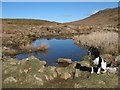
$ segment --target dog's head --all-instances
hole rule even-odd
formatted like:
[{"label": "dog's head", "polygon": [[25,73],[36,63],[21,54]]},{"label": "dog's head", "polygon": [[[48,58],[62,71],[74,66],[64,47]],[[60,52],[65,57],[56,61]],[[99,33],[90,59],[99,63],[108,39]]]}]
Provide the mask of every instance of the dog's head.
[{"label": "dog's head", "polygon": [[100,54],[98,49],[94,47],[90,47],[88,50],[88,55],[90,60],[91,58],[93,60],[99,56]]}]

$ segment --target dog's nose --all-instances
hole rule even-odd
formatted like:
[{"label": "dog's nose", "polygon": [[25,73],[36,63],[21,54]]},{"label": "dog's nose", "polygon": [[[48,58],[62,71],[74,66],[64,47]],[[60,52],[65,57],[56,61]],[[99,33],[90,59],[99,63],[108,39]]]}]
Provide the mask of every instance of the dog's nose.
[{"label": "dog's nose", "polygon": [[91,53],[92,52],[88,51],[88,55],[91,55]]}]

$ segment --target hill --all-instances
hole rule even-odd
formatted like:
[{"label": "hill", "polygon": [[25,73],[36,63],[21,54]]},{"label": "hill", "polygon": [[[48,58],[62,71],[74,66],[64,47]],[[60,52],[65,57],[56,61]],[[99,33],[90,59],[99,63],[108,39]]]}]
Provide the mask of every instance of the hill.
[{"label": "hill", "polygon": [[113,25],[117,25],[118,23],[118,13],[119,15],[118,10],[120,8],[113,8],[109,9],[101,10],[100,11],[82,20],[75,21],[73,22],[67,23],[65,24],[79,25],[106,25],[110,24]]},{"label": "hill", "polygon": [[45,20],[41,20],[29,19],[2,19],[3,26],[5,24],[13,25],[11,24],[18,25],[53,25],[57,23],[55,22]]}]

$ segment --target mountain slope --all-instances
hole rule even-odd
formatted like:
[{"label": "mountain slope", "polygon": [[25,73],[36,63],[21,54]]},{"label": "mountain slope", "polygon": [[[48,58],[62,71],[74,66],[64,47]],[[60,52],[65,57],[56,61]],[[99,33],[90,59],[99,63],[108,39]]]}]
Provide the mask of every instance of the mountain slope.
[{"label": "mountain slope", "polygon": [[89,17],[82,20],[80,20],[68,23],[66,24],[80,25],[107,25],[108,24],[117,25],[118,21],[118,8],[111,8],[113,9],[108,9],[102,10],[94,14]]}]

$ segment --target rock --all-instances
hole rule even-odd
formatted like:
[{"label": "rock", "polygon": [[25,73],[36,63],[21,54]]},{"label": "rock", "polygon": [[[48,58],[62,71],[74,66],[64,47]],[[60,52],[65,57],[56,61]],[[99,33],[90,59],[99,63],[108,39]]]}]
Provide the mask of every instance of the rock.
[{"label": "rock", "polygon": [[48,81],[49,79],[47,75],[45,75],[46,80]]},{"label": "rock", "polygon": [[66,80],[70,78],[71,78],[71,74],[67,72],[64,73],[60,76],[61,78]]},{"label": "rock", "polygon": [[103,81],[101,80],[97,83],[100,84],[101,86],[105,86],[106,83]]},{"label": "rock", "polygon": [[120,65],[120,55],[118,55],[115,59],[116,64],[117,66]]},{"label": "rock", "polygon": [[46,67],[44,71],[44,75],[47,81],[52,80],[57,77],[57,74],[55,70],[56,70],[56,67],[52,66],[47,66],[49,67]]},{"label": "rock", "polygon": [[27,67],[27,66],[32,68],[33,71],[33,69],[37,70],[46,65],[46,61],[42,61],[33,56],[30,57],[22,60],[20,61],[22,62],[20,62],[23,67]]},{"label": "rock", "polygon": [[[33,61],[34,62],[34,61],[40,61],[40,62],[42,65],[46,65],[46,61],[42,61],[35,57],[34,56],[31,56],[31,57],[25,59],[25,61]],[[33,61],[33,60],[35,60]],[[23,60],[24,60],[24,59]]]},{"label": "rock", "polygon": [[3,49],[8,50],[9,48],[4,46]]},{"label": "rock", "polygon": [[28,69],[24,69],[24,72],[27,74],[29,70]]},{"label": "rock", "polygon": [[41,84],[39,85],[43,85],[43,80],[35,75],[34,74],[34,78]]},{"label": "rock", "polygon": [[29,61],[29,58],[26,58],[26,61]]},{"label": "rock", "polygon": [[61,78],[66,80],[66,79],[70,78],[74,78],[75,74],[74,76],[75,72],[75,68],[71,67],[73,66],[69,66],[67,67],[56,67],[56,70],[57,76]]},{"label": "rock", "polygon": [[117,68],[115,67],[109,67],[108,69],[107,67],[107,71],[110,73],[114,73],[113,74],[117,73]]},{"label": "rock", "polygon": [[[40,85],[40,86],[44,84],[44,82],[43,77],[39,75],[39,76],[35,74],[33,75],[27,75],[25,80],[23,81],[26,83],[30,83],[32,87],[33,86],[35,85],[38,86]],[[32,82],[32,83],[31,84],[31,82]]]},{"label": "rock", "polygon": [[57,76],[56,67],[52,66],[47,66],[49,67],[45,68],[49,70],[47,71],[51,73],[53,78],[56,78]]},{"label": "rock", "polygon": [[9,63],[12,65],[17,65],[17,63],[13,61]]},{"label": "rock", "polygon": [[45,66],[47,64],[46,61],[40,61],[41,65]]},{"label": "rock", "polygon": [[82,65],[83,66],[90,67],[90,61],[88,60],[84,60],[83,61],[79,61],[75,62],[78,63]]},{"label": "rock", "polygon": [[74,88],[82,88],[84,87],[80,85],[82,84],[76,83],[75,82]]},{"label": "rock", "polygon": [[39,73],[43,73],[45,68],[43,65],[38,71]]},{"label": "rock", "polygon": [[77,69],[75,71],[75,77],[78,77],[79,75],[79,71],[81,70]]},{"label": "rock", "polygon": [[19,73],[23,73],[23,72],[20,68]]},{"label": "rock", "polygon": [[18,63],[19,66],[21,64],[19,60]]},{"label": "rock", "polygon": [[4,83],[9,83],[13,82],[16,83],[18,81],[13,77],[12,76],[7,78],[4,80]]},{"label": "rock", "polygon": [[64,63],[71,64],[72,62],[72,60],[70,59],[62,58],[58,58],[57,63]]},{"label": "rock", "polygon": [[54,79],[55,78],[49,75],[45,75],[46,80],[49,81]]},{"label": "rock", "polygon": [[7,74],[8,73],[7,70],[4,70],[4,74]]}]

